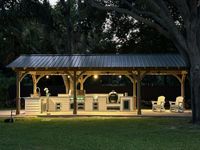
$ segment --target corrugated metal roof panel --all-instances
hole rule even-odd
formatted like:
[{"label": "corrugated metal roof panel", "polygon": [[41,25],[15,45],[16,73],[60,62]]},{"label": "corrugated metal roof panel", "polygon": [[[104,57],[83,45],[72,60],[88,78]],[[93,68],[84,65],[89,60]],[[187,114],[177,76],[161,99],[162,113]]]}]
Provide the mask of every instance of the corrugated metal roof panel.
[{"label": "corrugated metal roof panel", "polygon": [[151,68],[155,67],[157,68],[162,67],[160,68],[165,67],[169,68],[171,67],[176,68],[187,67],[187,65],[179,54],[140,54],[118,55],[102,55],[96,54],[98,55],[23,55],[19,57],[7,66],[7,67],[14,68],[94,68],[134,68],[146,68],[150,67]]}]

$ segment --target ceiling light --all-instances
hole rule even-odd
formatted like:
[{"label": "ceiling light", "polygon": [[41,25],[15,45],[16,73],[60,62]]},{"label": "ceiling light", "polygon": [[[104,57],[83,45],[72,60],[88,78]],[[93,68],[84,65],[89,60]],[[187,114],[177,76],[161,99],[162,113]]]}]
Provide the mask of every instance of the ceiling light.
[{"label": "ceiling light", "polygon": [[98,79],[98,75],[94,75],[94,77],[93,75],[94,79]]}]

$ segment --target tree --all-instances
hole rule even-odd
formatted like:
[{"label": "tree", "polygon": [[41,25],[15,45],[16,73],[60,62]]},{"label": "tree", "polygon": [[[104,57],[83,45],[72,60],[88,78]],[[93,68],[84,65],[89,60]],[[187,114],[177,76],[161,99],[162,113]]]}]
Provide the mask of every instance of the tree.
[{"label": "tree", "polygon": [[66,37],[67,41],[66,50],[70,53],[90,53],[98,51],[97,48],[98,48],[96,43],[100,42],[102,38],[103,32],[102,26],[105,21],[106,15],[105,11],[104,13],[100,12],[82,2],[82,0],[60,0],[57,6],[56,7],[57,14],[58,14],[63,17],[57,19],[63,26],[64,32],[61,34],[66,33]]},{"label": "tree", "polygon": [[0,107],[4,107],[5,106],[9,107],[12,106],[8,104],[10,104],[10,101],[9,101],[11,98],[9,94],[9,88],[13,86],[14,84],[15,86],[15,77],[6,77],[5,73],[4,75],[2,71],[0,71],[0,83],[1,81],[0,88],[0,97],[1,95],[0,103]]},{"label": "tree", "polygon": [[[47,2],[45,4],[45,0],[42,4],[39,0],[5,0],[0,2],[0,41],[1,39],[0,46],[0,57],[2,61],[0,61],[0,67],[4,66],[10,62],[18,56],[23,53],[47,53],[47,49],[50,50],[52,41],[49,41],[50,37],[49,32],[51,33],[53,27],[52,26],[51,9]],[[52,40],[53,42],[53,37]]]},{"label": "tree", "polygon": [[108,15],[107,22],[106,37],[112,40],[105,42],[109,43],[108,42],[115,46],[115,50],[116,48],[118,53],[141,53],[146,52],[144,53],[161,52],[172,52],[176,51],[176,50],[170,40],[165,37],[159,33],[154,29],[148,26],[147,25],[137,21],[133,18],[125,14],[123,14],[116,12],[109,12]]},{"label": "tree", "polygon": [[200,62],[200,0],[139,0],[115,0],[117,1],[112,0],[106,1],[108,0],[87,0],[88,3],[94,7],[98,8],[102,10],[111,11],[115,11],[120,13],[127,14],[131,16],[137,20],[152,27],[158,31],[166,37],[171,40],[174,45],[182,56],[188,65],[190,69],[191,94],[192,104],[192,113],[193,123],[200,123]]}]

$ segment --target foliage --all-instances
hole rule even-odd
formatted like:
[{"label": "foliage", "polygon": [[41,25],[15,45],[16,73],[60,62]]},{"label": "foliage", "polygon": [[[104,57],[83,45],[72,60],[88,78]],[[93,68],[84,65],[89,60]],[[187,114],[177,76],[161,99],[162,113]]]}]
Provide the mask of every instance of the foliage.
[{"label": "foliage", "polygon": [[0,87],[0,107],[4,106],[11,107],[10,104],[11,104],[10,101],[9,88],[13,85],[15,85],[15,78],[11,77],[7,77],[2,73],[0,71],[0,84],[1,82]]},{"label": "foliage", "polygon": [[[2,61],[0,62],[0,66],[8,64],[8,63],[22,53],[42,53],[42,48],[44,48],[40,45],[44,42],[49,41],[48,40],[40,38],[45,36],[40,34],[45,33],[44,30],[45,29],[47,25],[46,26],[47,23],[49,27],[49,21],[47,21],[48,15],[46,14],[50,14],[45,12],[47,6],[46,5],[42,5],[39,1],[25,0],[21,0],[19,1],[2,1],[0,7],[1,7],[0,12],[0,22],[3,22],[0,26],[0,40],[3,42],[0,42],[0,57]],[[45,22],[46,24],[43,23]]]},{"label": "foliage", "polygon": [[116,40],[114,40],[114,42],[119,53],[141,53],[145,52],[146,53],[153,53],[176,52],[176,50],[171,41],[159,33],[154,29],[140,22],[139,22],[132,17],[125,14],[121,14],[117,12],[108,13],[111,15],[110,18],[111,24],[110,22],[110,27],[108,31],[107,35],[113,36],[114,35]]},{"label": "foliage", "polygon": [[[123,53],[142,52],[146,51],[151,52],[167,52],[175,51],[175,49],[171,42],[159,34],[153,29],[136,21],[127,15],[123,15],[119,13],[108,13],[94,8],[80,0],[76,1],[74,0],[70,0],[70,4],[65,0],[63,4],[70,5],[70,14],[63,13],[66,11],[60,0],[53,8],[46,0],[41,1],[37,0],[27,0],[11,1],[7,0],[0,3],[0,22],[2,22],[0,25],[0,57],[1,59],[0,66],[4,66],[13,60],[22,53],[26,54],[39,53],[53,53],[64,54],[73,52],[74,53]],[[71,37],[71,50],[68,50],[69,36]],[[117,0],[115,4],[121,4]],[[66,21],[70,19],[70,24]],[[68,30],[69,25],[71,30],[69,31]]]}]

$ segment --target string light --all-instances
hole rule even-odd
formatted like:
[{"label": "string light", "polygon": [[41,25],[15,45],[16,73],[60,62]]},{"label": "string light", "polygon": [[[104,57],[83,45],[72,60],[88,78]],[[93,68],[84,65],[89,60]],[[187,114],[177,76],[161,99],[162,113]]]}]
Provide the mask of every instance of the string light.
[{"label": "string light", "polygon": [[98,79],[98,75],[94,75],[94,79]]}]

